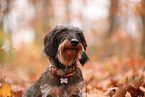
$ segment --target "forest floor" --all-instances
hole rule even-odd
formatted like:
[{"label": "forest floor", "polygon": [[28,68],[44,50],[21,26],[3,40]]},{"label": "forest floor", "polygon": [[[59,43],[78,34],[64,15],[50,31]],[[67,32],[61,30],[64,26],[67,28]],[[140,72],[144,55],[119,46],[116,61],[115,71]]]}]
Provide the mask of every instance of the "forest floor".
[{"label": "forest floor", "polygon": [[[143,57],[139,56],[137,57],[127,58],[121,59],[116,57],[112,57],[104,59],[103,61],[99,61],[95,58],[90,58],[90,61],[83,67],[79,66],[82,70],[84,77],[85,82],[84,93],[88,97],[125,97],[145,97],[145,60]],[[35,82],[46,69],[49,64],[49,62],[45,55],[39,56],[40,53],[35,53],[35,51],[31,52],[31,54],[27,54],[29,53],[25,51],[19,51],[11,61],[3,63],[2,61],[0,64],[0,95],[3,97],[11,96],[14,97],[21,97],[22,93],[26,87],[30,86],[33,82]],[[19,52],[23,52],[23,54],[21,53]],[[86,93],[87,90],[87,94]]]}]

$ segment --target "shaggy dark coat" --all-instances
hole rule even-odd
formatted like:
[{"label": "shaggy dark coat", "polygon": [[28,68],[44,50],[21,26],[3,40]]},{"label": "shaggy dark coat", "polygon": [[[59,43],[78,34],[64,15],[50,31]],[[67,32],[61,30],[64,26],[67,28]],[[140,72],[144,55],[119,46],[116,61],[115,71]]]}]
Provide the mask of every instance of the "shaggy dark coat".
[{"label": "shaggy dark coat", "polygon": [[[22,97],[83,97],[83,92],[84,82],[81,70],[79,69],[81,68],[76,68],[77,66],[77,61],[79,61],[82,65],[82,66],[88,61],[88,57],[86,53],[86,49],[87,45],[86,41],[84,37],[83,31],[78,28],[71,25],[57,25],[55,28],[44,37],[44,51],[48,57],[51,63],[51,69],[49,66],[47,69],[41,76],[38,80],[25,90]],[[60,80],[64,77],[65,80],[68,80],[65,82],[63,82]]]}]

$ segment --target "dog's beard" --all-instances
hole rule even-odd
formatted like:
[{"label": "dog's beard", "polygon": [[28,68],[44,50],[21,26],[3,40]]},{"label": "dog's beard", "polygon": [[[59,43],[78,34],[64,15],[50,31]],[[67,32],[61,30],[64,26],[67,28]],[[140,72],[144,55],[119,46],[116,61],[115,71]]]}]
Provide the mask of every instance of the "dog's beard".
[{"label": "dog's beard", "polygon": [[69,66],[73,63],[77,61],[81,56],[83,49],[83,47],[81,43],[80,43],[76,46],[72,46],[70,42],[67,40],[64,41],[64,42],[59,45],[57,56],[60,62],[65,65]]}]

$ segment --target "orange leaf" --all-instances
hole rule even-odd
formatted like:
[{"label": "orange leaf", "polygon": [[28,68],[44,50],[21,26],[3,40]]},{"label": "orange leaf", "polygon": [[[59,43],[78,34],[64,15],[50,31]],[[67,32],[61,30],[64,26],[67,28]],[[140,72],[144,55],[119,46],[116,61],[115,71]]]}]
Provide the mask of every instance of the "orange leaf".
[{"label": "orange leaf", "polygon": [[14,97],[22,97],[23,91],[22,90],[18,90],[19,91],[14,92],[16,91],[13,91],[12,94]]},{"label": "orange leaf", "polygon": [[11,95],[10,91],[11,92],[12,91],[12,87],[10,86],[8,82],[6,82],[2,87],[0,90],[0,96],[5,97],[10,97]]}]

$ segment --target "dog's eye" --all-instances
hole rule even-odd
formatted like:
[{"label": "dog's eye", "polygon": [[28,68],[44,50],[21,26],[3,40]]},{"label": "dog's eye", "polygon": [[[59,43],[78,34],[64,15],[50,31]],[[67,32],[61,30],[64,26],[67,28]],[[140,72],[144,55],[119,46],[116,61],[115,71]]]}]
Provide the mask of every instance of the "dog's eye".
[{"label": "dog's eye", "polygon": [[66,31],[62,31],[63,34],[66,34]]},{"label": "dog's eye", "polygon": [[75,34],[78,36],[80,36],[80,33],[78,32]]}]

